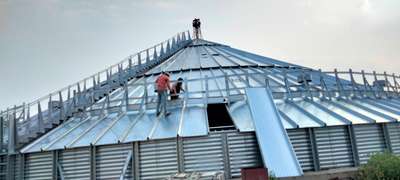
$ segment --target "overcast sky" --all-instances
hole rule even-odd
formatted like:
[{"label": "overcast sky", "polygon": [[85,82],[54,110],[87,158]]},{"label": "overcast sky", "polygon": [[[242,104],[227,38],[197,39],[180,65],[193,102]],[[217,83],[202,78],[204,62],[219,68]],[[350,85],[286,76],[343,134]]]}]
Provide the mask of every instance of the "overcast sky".
[{"label": "overcast sky", "polygon": [[191,28],[191,20],[195,17],[201,18],[203,35],[205,39],[226,44],[236,48],[310,67],[328,70],[335,68],[346,70],[350,68],[383,71],[399,74],[400,64],[400,0],[275,0],[243,1],[229,0],[223,1],[201,0],[195,1],[187,0],[177,1],[145,0],[141,1],[123,0],[34,0],[0,0],[0,109],[24,102],[28,102],[75,82],[121,60],[128,55],[162,41],[176,33]]}]

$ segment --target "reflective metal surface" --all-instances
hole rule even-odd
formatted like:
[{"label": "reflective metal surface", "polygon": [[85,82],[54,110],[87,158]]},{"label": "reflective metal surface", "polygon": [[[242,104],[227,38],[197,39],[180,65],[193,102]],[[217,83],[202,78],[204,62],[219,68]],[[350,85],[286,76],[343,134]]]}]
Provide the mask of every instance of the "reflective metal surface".
[{"label": "reflective metal surface", "polygon": [[[179,136],[183,137],[202,136],[209,133],[206,108],[208,103],[226,103],[231,117],[236,128],[242,132],[254,131],[255,127],[250,114],[249,106],[246,102],[245,88],[252,87],[258,87],[271,89],[283,126],[287,129],[387,122],[399,121],[400,115],[400,101],[396,89],[398,84],[394,75],[388,86],[381,92],[378,87],[368,85],[370,79],[366,78],[363,85],[359,82],[355,83],[345,72],[331,72],[325,73],[243,51],[216,43],[198,39],[179,49],[172,55],[154,67],[150,68],[142,74],[126,81],[126,85],[119,85],[97,101],[81,113],[76,114],[64,123],[23,148],[21,152],[31,152],[93,145],[114,144],[120,142],[130,142],[151,139],[162,139]],[[155,118],[156,95],[153,83],[161,71],[170,71],[172,83],[180,77],[184,79],[183,87],[186,91],[180,94],[179,100],[169,101],[171,114],[168,118]],[[17,133],[22,134],[38,127],[38,116],[33,116],[30,123],[20,124]],[[310,74],[311,81],[307,83],[299,83],[299,76],[305,73]],[[356,76],[366,76],[365,74],[352,72]],[[53,117],[60,117],[59,112],[54,112]],[[47,111],[41,115],[48,117]]]},{"label": "reflective metal surface", "polygon": [[246,93],[250,107],[251,114],[255,125],[255,130],[262,157],[264,162],[264,166],[274,173],[276,177],[282,177],[301,176],[303,173],[291,143],[290,142],[286,131],[282,124],[280,116],[275,104],[272,96],[269,90],[262,88],[246,88]]}]

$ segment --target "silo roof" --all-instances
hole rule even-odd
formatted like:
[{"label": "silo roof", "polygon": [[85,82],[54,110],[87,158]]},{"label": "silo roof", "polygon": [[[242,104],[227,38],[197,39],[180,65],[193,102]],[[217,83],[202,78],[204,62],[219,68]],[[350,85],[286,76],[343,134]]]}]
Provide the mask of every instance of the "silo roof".
[{"label": "silo roof", "polygon": [[[196,39],[161,63],[150,69],[143,74],[132,79],[126,85],[117,89],[88,108],[86,112],[75,116],[23,148],[21,152],[30,152],[97,145],[122,143],[166,138],[200,136],[207,135],[210,130],[207,117],[207,104],[220,103],[226,104],[227,109],[234,123],[236,129],[242,132],[254,131],[254,126],[244,91],[246,87],[267,87],[271,89],[285,129],[344,125],[387,122],[398,121],[400,117],[400,99],[394,95],[389,98],[374,98],[366,97],[360,89],[364,85],[360,84],[353,85],[351,80],[344,78],[336,78],[331,74],[247,52],[225,45],[200,39]],[[181,99],[169,102],[169,110],[172,114],[167,117],[156,117],[155,113],[156,95],[154,91],[154,82],[156,78],[163,71],[170,72],[172,82],[180,77],[184,79],[184,88],[186,92],[181,94]],[[299,78],[306,74],[310,76],[309,84],[300,83]],[[375,95],[379,95],[380,91],[375,86],[370,90]],[[338,96],[323,92],[328,90],[335,91]],[[129,105],[125,106],[127,96]],[[105,103],[109,107],[104,109]],[[341,84],[341,88],[336,84]]]}]

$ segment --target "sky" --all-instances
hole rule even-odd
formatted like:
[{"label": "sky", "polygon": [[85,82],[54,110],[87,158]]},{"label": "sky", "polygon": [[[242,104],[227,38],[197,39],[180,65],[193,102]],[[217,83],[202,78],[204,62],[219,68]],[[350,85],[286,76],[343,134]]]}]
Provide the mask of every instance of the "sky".
[{"label": "sky", "polygon": [[313,68],[328,70],[335,68],[342,70],[352,69],[393,73],[399,74],[400,62],[400,0],[256,0],[250,1],[228,0],[215,1],[211,0],[144,0],[140,1],[128,0],[0,0],[0,109],[31,101],[78,81],[121,60],[129,55],[167,39],[178,32],[191,29],[191,20],[196,17],[201,18],[203,37],[208,40],[225,44],[254,53]]}]

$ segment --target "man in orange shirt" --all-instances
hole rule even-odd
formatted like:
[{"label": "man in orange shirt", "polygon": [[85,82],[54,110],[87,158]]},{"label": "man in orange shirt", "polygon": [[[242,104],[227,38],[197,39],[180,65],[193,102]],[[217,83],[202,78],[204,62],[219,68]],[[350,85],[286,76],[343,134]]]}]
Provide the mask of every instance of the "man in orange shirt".
[{"label": "man in orange shirt", "polygon": [[167,102],[168,90],[171,90],[170,83],[169,74],[165,72],[162,72],[158,78],[156,80],[156,85],[158,97],[157,106],[157,115],[158,117],[161,113],[161,111],[163,112],[165,116],[166,116],[170,115],[169,111],[168,113],[166,108],[167,106]]}]

